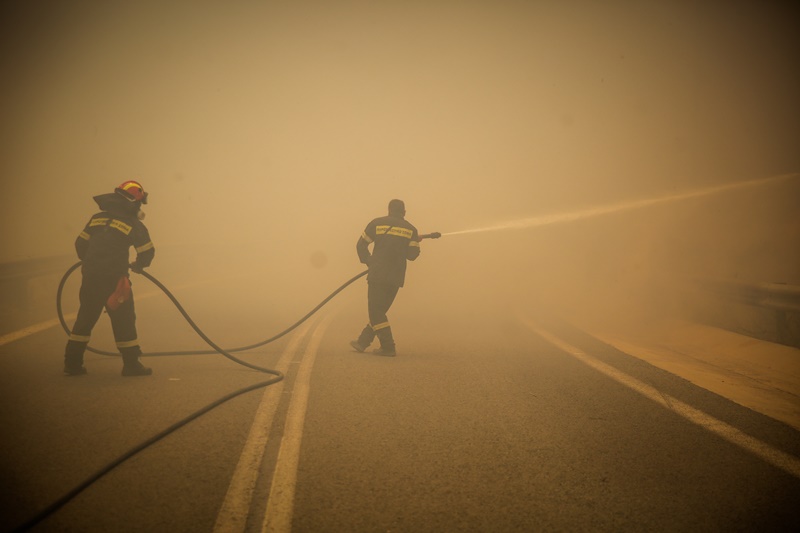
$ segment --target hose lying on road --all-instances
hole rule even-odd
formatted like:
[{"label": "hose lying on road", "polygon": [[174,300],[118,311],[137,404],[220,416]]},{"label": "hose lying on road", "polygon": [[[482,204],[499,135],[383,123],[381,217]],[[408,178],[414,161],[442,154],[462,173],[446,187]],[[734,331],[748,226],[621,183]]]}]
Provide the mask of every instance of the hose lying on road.
[{"label": "hose lying on road", "polygon": [[[303,323],[340,292],[358,279],[366,275],[368,270],[353,277],[338,288],[313,309],[299,320],[273,337],[252,345],[225,350],[209,339],[191,318],[175,297],[165,286],[149,273],[142,271],[141,274],[152,282],[164,292],[199,336],[215,350],[213,351],[164,352],[146,353],[142,355],[183,355],[207,353],[218,353],[239,364],[255,370],[274,375],[269,380],[251,385],[231,393],[207,405],[129,450],[87,478],[74,488],[13,531],[26,531],[57,511],[80,493],[123,462],[192,421],[229,400],[248,392],[269,386],[282,380],[284,376],[281,372],[251,364],[233,356],[230,352],[244,351],[270,343],[284,336]],[[65,321],[61,305],[63,289],[68,278],[82,263],[78,262],[67,270],[59,283],[56,300],[58,317],[64,330],[69,334],[70,330]],[[92,352],[105,355],[119,355],[112,352],[107,352],[87,347]]]},{"label": "hose lying on road", "polygon": [[[163,291],[199,336],[209,344],[214,350],[173,351],[169,352],[146,352],[141,355],[146,356],[189,355],[210,354],[219,353],[240,364],[259,370],[260,368],[246,363],[231,355],[232,352],[238,352],[250,350],[270,343],[286,335],[304,322],[349,285],[367,274],[369,270],[365,270],[344,283],[299,320],[281,332],[265,340],[250,345],[224,350],[212,342],[202,331],[191,318],[171,292],[157,279],[145,271],[140,273]],[[60,281],[57,291],[56,302],[58,318],[65,332],[70,335],[70,330],[64,318],[61,304],[63,289],[70,275],[81,266],[82,262],[78,262],[68,269]],[[115,356],[119,353],[100,350],[87,345],[87,350],[97,354]]]}]

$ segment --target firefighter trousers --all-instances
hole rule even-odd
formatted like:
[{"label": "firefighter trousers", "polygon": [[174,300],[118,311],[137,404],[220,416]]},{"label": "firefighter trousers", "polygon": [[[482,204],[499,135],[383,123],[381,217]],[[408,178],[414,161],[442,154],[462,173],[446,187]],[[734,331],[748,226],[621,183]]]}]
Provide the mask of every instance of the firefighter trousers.
[{"label": "firefighter trousers", "polygon": [[397,285],[382,283],[368,282],[368,305],[369,323],[363,330],[358,340],[360,345],[366,347],[370,345],[377,336],[383,349],[395,348],[395,345],[390,325],[387,317],[387,313],[394,301],[399,289]]},{"label": "firefighter trousers", "polygon": [[[82,366],[84,353],[91,337],[91,333],[106,305],[108,298],[116,289],[118,278],[102,276],[88,276],[84,275],[79,294],[80,307],[65,349],[65,366],[73,368]],[[108,309],[117,348],[122,355],[125,366],[136,363],[141,353],[135,323],[136,319],[133,292],[130,297],[115,310]]]}]

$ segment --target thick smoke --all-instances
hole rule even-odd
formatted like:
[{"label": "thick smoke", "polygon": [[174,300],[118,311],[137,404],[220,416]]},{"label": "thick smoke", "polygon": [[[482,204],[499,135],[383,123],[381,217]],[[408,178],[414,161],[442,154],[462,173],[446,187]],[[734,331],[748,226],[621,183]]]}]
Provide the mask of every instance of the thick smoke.
[{"label": "thick smoke", "polygon": [[[150,2],[114,3],[85,1],[65,3],[8,2],[3,6],[2,91],[2,262],[72,254],[72,241],[95,208],[91,199],[128,179],[139,179],[150,192],[147,223],[159,251],[151,271],[167,282],[224,278],[227,288],[213,300],[213,306],[267,307],[295,311],[314,302],[361,269],[354,252],[355,241],[369,219],[383,214],[391,197],[406,200],[409,219],[423,231],[449,232],[769,177],[799,170],[796,142],[800,135],[797,32],[786,4],[743,1],[699,4],[654,2]],[[503,314],[517,306],[566,306],[576,309],[664,309],[676,304],[673,286],[679,279],[709,277],[797,283],[798,187],[789,182],[748,192],[737,191],[547,227],[449,237],[423,244],[423,256],[411,268],[403,306],[456,316],[468,300]]]}]

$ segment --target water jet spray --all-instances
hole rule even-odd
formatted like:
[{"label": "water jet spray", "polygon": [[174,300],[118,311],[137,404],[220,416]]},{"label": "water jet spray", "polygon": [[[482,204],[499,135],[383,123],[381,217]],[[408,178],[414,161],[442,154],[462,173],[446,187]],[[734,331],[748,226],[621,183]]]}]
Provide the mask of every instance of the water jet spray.
[{"label": "water jet spray", "polygon": [[517,229],[524,229],[552,225],[639,209],[650,206],[718,194],[738,189],[759,186],[798,177],[800,173],[793,173],[781,175],[693,190],[687,192],[654,198],[637,200],[612,204],[576,211],[549,214],[515,220],[484,227],[449,232],[441,234],[446,236],[464,234]]}]

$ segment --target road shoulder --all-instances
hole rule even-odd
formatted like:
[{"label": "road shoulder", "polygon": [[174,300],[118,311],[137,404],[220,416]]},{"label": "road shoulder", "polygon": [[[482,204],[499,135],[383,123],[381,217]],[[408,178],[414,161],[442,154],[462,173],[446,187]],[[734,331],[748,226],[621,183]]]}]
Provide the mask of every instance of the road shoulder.
[{"label": "road shoulder", "polygon": [[582,329],[596,338],[624,352],[681,377],[697,385],[756,411],[800,429],[800,349],[760,340],[710,326],[678,320],[664,320],[644,326],[639,325],[633,332],[616,327],[581,324]]}]

